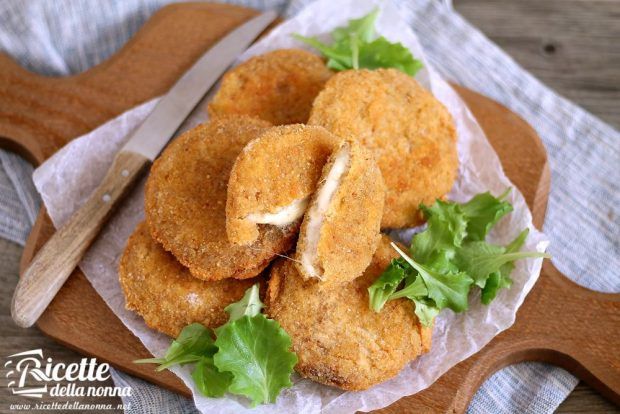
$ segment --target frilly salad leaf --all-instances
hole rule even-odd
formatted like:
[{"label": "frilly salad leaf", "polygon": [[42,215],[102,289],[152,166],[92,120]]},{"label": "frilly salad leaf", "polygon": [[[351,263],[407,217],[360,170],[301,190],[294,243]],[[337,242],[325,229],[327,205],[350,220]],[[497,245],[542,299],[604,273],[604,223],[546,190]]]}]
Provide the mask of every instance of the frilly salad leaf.
[{"label": "frilly salad leaf", "polygon": [[276,321],[268,319],[262,314],[258,314],[252,317],[244,316],[217,329],[217,337],[216,344],[220,350],[213,357],[215,364],[220,370],[232,373],[233,378],[228,390],[232,393],[246,396],[252,400],[252,405],[274,402],[282,389],[292,385],[290,378],[293,368],[297,362],[297,356],[288,350],[291,348],[291,339]]},{"label": "frilly salad leaf", "polygon": [[414,302],[415,310],[414,312],[420,321],[424,326],[431,326],[436,316],[439,314],[440,310],[431,299],[426,298],[422,296],[410,299]]},{"label": "frilly salad leaf", "polygon": [[407,268],[405,260],[401,258],[399,259],[393,259],[388,267],[384,271],[380,277],[369,289],[371,301],[370,306],[374,311],[378,312],[382,309],[384,305],[392,296],[398,287],[405,278]]},{"label": "frilly salad leaf", "polygon": [[212,357],[203,356],[196,364],[192,373],[192,377],[199,391],[204,395],[208,397],[215,398],[222,397],[228,390],[233,378],[232,374],[226,371],[221,372],[215,365]]},{"label": "frilly salad leaf", "polygon": [[246,291],[242,299],[238,302],[233,303],[227,306],[225,310],[229,315],[229,321],[234,321],[244,316],[249,316],[251,317],[260,314],[264,306],[259,297],[259,288],[257,283]]},{"label": "frilly salad leaf", "polygon": [[197,389],[206,397],[221,397],[227,392],[246,396],[251,399],[252,405],[274,402],[282,389],[292,385],[290,378],[297,360],[296,355],[290,351],[291,340],[287,333],[274,321],[265,317],[261,312],[263,305],[259,297],[259,285],[256,284],[247,290],[241,300],[224,308],[229,314],[229,322],[216,329],[215,336],[213,331],[197,323],[186,326],[172,343],[163,358],[154,358],[135,361],[137,363],[152,363],[159,364],[157,370],[162,370],[173,366],[194,363],[192,377]]},{"label": "frilly salad leaf", "polygon": [[427,218],[427,230],[417,234],[412,238],[411,247],[412,256],[420,263],[427,263],[433,259],[433,255],[439,252],[452,252],[460,246],[467,233],[466,231],[467,223],[465,216],[457,204],[445,202],[437,200],[435,204],[430,207],[422,206],[422,210]]},{"label": "frilly salad leaf", "polygon": [[[457,265],[466,272],[474,279],[477,286],[484,288],[490,275],[494,273],[500,274],[500,279],[507,277],[514,267],[513,262],[520,259],[531,257],[549,257],[549,255],[542,254],[538,252],[522,252],[516,251],[513,246],[512,251],[508,251],[509,246],[516,242],[523,244],[522,239],[523,231],[508,247],[496,246],[483,241],[465,243],[455,256],[454,260]],[[503,266],[509,266],[504,268],[504,276],[501,275]]]},{"label": "frilly salad leaf", "polygon": [[371,13],[358,19],[350,20],[347,26],[337,28],[331,32],[332,44],[322,43],[317,37],[306,37],[296,34],[292,36],[316,49],[327,59],[327,67],[337,71],[365,68],[369,69],[386,68],[395,68],[413,77],[422,66],[421,62],[413,57],[410,51],[400,43],[392,43],[382,36],[377,37],[374,28],[375,22],[379,14],[379,9],[375,8]]},{"label": "frilly salad leaf", "polygon": [[163,358],[153,358],[134,361],[136,363],[148,363],[159,364],[156,371],[161,371],[175,365],[182,365],[199,361],[204,356],[212,356],[217,352],[217,348],[214,344],[213,334],[211,330],[198,323],[194,323],[185,327],[178,336],[171,344]]},{"label": "frilly salad leaf", "polygon": [[460,207],[467,220],[467,236],[469,240],[480,241],[484,241],[490,229],[505,215],[513,211],[512,204],[502,200],[510,193],[510,188],[497,198],[493,197],[489,192],[482,193],[475,196],[468,202],[461,205]]},{"label": "frilly salad leaf", "polygon": [[423,325],[429,326],[442,309],[449,308],[456,312],[467,310],[470,290],[473,285],[482,289],[481,302],[487,305],[495,298],[499,289],[511,287],[510,274],[514,268],[514,261],[525,258],[550,258],[548,254],[537,252],[519,252],[528,234],[527,228],[522,232],[506,247],[489,244],[484,240],[491,229],[502,217],[512,211],[512,206],[502,199],[507,195],[507,191],[497,199],[489,193],[478,194],[466,203],[445,202],[438,200],[430,207],[420,206],[427,219],[427,229],[413,236],[409,254],[392,243],[401,257],[393,260],[376,281],[368,288],[370,307],[378,313],[389,300],[408,298],[414,302],[416,314]]},{"label": "frilly salad leaf", "polygon": [[[489,304],[495,297],[500,288],[509,288],[512,284],[512,279],[510,278],[510,274],[514,268],[514,262],[510,261],[500,266],[499,271],[491,273],[488,278],[485,285],[482,290],[481,298],[482,304]],[[515,253],[519,251],[523,245],[529,233],[529,229],[524,229],[505,249],[505,253]]]},{"label": "frilly salad leaf", "polygon": [[403,288],[395,292],[390,295],[389,299],[395,299],[405,297],[413,300],[420,297],[428,296],[429,292],[422,278],[417,276],[416,274],[410,274],[405,280]]},{"label": "frilly salad leaf", "polygon": [[[410,295],[415,298],[426,296],[433,300],[438,309],[442,309],[448,307],[456,312],[460,312],[467,309],[468,304],[467,299],[470,286],[473,281],[465,272],[454,272],[450,270],[446,271],[442,268],[438,270],[420,264],[416,262],[400,249],[396,244],[392,243],[392,245],[397,251],[418,273],[419,279],[417,291],[422,293],[418,295]],[[423,287],[426,287],[426,293],[424,293]]]}]

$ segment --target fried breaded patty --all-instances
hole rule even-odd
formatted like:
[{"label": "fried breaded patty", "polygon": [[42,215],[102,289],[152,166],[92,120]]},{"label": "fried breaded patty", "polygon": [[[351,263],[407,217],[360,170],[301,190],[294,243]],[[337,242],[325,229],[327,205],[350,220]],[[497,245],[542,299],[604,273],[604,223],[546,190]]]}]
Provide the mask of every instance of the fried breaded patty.
[{"label": "fried breaded patty", "polygon": [[395,69],[380,69],[376,70],[352,70],[340,72],[331,78],[316,99],[309,120],[309,124],[320,125],[341,137],[358,140],[375,155],[387,188],[385,208],[382,224],[382,228],[398,228],[415,226],[421,223],[423,218],[419,208],[420,203],[430,204],[450,191],[456,177],[458,164],[455,127],[451,116],[443,105],[411,77]]},{"label": "fried breaded patty", "polygon": [[305,278],[317,278],[328,284],[336,284],[350,281],[361,275],[371,261],[380,237],[380,226],[384,208],[385,188],[381,173],[371,153],[355,141],[344,141],[332,155],[323,169],[322,176],[313,195],[303,220],[295,254],[297,269]]},{"label": "fried breaded patty", "polygon": [[396,254],[389,244],[389,239],[384,236],[380,242],[372,262],[363,275],[351,282],[331,288],[311,280],[305,282],[292,262],[280,259],[272,267],[266,298],[267,312],[269,316],[279,322],[292,339],[293,349],[299,360],[295,368],[301,375],[318,382],[348,390],[363,390],[395,376],[407,363],[430,349],[432,330],[421,325],[414,313],[412,301],[401,299],[388,302],[379,314],[369,308],[369,297],[367,289],[382,272]]},{"label": "fried breaded patty", "polygon": [[254,57],[234,68],[224,75],[220,89],[208,107],[209,116],[213,117],[225,114],[238,114],[254,116],[268,121],[276,125],[307,122],[314,99],[332,74],[320,57],[309,52],[299,49],[281,49]]},{"label": "fried breaded patty", "polygon": [[276,254],[288,250],[294,241],[297,232],[286,227],[264,226],[259,229],[259,236],[253,244],[245,246],[232,245],[226,236],[225,213],[227,185],[231,169],[237,156],[246,144],[270,127],[268,122],[244,116],[231,116],[218,118],[184,133],[168,146],[153,165],[146,185],[145,202],[146,217],[153,238],[174,255],[180,263],[188,267],[193,276],[206,280],[218,280],[231,277],[246,278],[255,276],[262,271]]},{"label": "fried breaded patty", "polygon": [[151,238],[146,222],[141,222],[129,239],[120,262],[119,273],[120,283],[125,296],[127,309],[135,311],[142,316],[148,326],[173,337],[177,336],[183,327],[194,322],[198,322],[208,327],[214,328],[226,322],[228,318],[224,310],[226,306],[241,299],[246,289],[263,278],[239,280],[232,279],[212,282],[203,281],[192,277],[188,270],[179,263],[155,241]]},{"label": "fried breaded patty", "polygon": [[258,138],[247,145],[238,157],[231,171],[228,187],[226,210],[227,221],[226,228],[229,240],[236,244],[246,244],[254,242],[258,236],[259,223],[270,223],[274,225],[286,225],[295,222],[299,223],[309,201],[309,197],[315,190],[325,163],[332,152],[338,147],[339,139],[321,127],[310,127],[298,124],[271,128]]},{"label": "fried breaded patty", "polygon": [[258,227],[261,223],[275,226],[292,225],[304,214],[296,256],[301,274],[307,278],[313,277],[329,282],[339,283],[351,280],[360,275],[370,262],[378,240],[385,195],[385,189],[381,174],[370,152],[354,141],[342,141],[320,126],[288,125],[273,128],[248,144],[236,161],[229,180],[227,204],[227,232],[230,241],[237,244],[252,243],[258,235]]}]

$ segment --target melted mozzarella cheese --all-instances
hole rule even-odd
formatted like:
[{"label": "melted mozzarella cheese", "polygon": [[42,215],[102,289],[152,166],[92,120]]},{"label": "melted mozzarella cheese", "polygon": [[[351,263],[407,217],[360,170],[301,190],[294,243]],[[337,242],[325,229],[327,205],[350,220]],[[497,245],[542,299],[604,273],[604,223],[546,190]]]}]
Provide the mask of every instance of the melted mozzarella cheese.
[{"label": "melted mozzarella cheese", "polygon": [[271,224],[277,226],[286,226],[292,223],[301,217],[306,210],[309,201],[308,197],[295,201],[287,206],[281,208],[275,212],[271,213],[253,213],[248,215],[246,219],[258,224]]},{"label": "melted mozzarella cheese", "polygon": [[313,277],[322,278],[322,273],[317,269],[316,265],[321,226],[332,199],[338,188],[342,177],[346,171],[349,163],[350,151],[348,144],[343,144],[336,154],[334,161],[324,183],[321,188],[317,190],[315,202],[308,212],[306,218],[308,222],[306,229],[306,241],[305,250],[302,254],[301,260],[303,268],[307,274]]}]

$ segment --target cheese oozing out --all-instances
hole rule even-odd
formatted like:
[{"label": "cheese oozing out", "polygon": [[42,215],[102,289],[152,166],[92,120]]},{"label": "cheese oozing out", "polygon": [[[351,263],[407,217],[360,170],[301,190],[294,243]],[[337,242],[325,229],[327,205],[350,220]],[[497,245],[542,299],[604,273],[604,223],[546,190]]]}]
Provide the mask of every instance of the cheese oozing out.
[{"label": "cheese oozing out", "polygon": [[315,194],[316,199],[314,203],[310,208],[306,215],[307,225],[305,232],[305,249],[302,253],[301,262],[304,270],[309,276],[321,279],[323,275],[317,263],[318,255],[318,247],[320,236],[320,231],[326,214],[343,176],[348,168],[350,156],[350,149],[348,144],[344,143],[334,155],[334,161],[323,184]]},{"label": "cheese oozing out", "polygon": [[303,216],[309,202],[309,196],[301,199],[296,200],[290,204],[279,209],[272,213],[251,213],[245,218],[257,224],[269,224],[282,227],[287,226]]}]

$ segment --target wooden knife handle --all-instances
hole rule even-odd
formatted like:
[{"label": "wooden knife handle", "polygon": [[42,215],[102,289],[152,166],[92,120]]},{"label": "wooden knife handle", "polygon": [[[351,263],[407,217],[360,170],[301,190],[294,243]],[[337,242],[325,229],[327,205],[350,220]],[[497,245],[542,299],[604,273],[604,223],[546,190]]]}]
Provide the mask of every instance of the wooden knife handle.
[{"label": "wooden knife handle", "polygon": [[113,209],[129,190],[149,163],[148,159],[141,155],[129,152],[120,152],[115,158],[111,167],[100,185],[81,208],[76,211],[70,218],[47,242],[36,255],[20,279],[13,296],[11,310],[12,317],[16,324],[22,327],[31,327],[47,307],[81,259],[105,223]]}]

